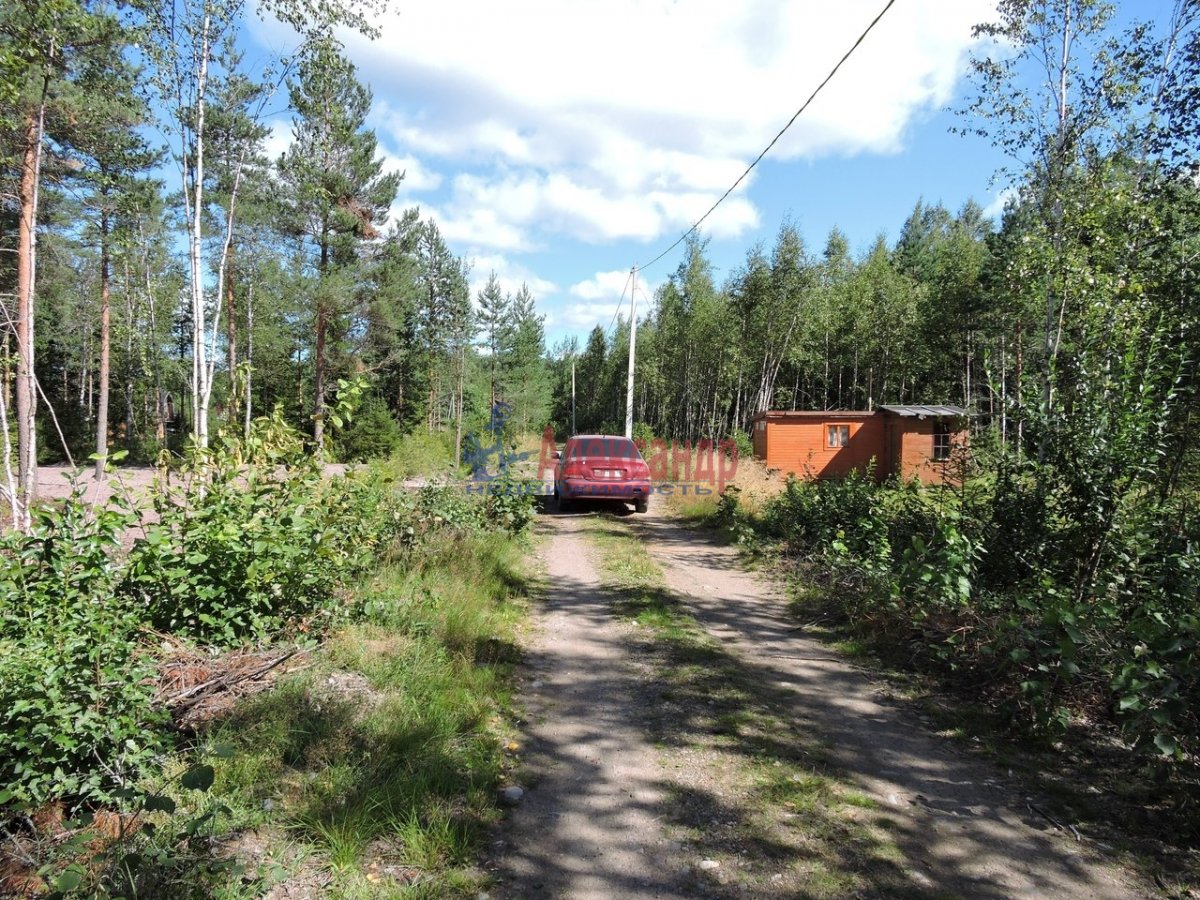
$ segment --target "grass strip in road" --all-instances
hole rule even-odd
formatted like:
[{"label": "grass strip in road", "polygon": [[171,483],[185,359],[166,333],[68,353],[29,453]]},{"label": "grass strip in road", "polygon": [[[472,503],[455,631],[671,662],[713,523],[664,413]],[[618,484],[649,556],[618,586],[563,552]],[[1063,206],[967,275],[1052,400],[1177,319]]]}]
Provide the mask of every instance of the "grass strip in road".
[{"label": "grass strip in road", "polygon": [[929,888],[905,868],[903,856],[888,833],[895,823],[874,801],[841,778],[818,736],[792,717],[788,694],[784,690],[756,681],[741,660],[708,636],[675,595],[666,589],[661,570],[645,548],[639,527],[625,519],[603,516],[588,520],[586,531],[597,550],[601,578],[613,597],[613,612],[636,625],[633,650],[650,668],[642,700],[651,739],[662,749],[665,765],[680,772],[670,788],[673,803],[667,813],[689,855],[718,862],[718,868],[695,872],[697,891],[735,896],[781,895],[816,898],[867,895],[930,897]]}]

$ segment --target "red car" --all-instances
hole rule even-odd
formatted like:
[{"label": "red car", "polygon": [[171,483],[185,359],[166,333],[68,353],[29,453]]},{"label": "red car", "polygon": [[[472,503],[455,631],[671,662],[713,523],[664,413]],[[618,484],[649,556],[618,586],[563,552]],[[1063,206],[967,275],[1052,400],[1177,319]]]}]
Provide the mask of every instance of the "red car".
[{"label": "red car", "polygon": [[651,488],[649,468],[635,444],[629,438],[607,435],[578,435],[569,438],[563,451],[557,455],[554,492],[559,510],[567,510],[575,499],[614,499],[633,503],[637,513],[647,512]]}]

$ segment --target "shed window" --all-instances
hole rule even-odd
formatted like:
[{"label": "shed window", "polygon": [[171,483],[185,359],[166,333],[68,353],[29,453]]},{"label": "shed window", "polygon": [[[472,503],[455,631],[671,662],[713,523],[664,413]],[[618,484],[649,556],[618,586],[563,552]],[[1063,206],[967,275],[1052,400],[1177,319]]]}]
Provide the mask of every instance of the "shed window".
[{"label": "shed window", "polygon": [[934,424],[933,443],[933,459],[941,461],[948,460],[951,454],[951,432],[949,423],[943,422],[938,422]]},{"label": "shed window", "polygon": [[838,448],[847,446],[849,439],[849,425],[829,425],[827,428],[827,448]]}]

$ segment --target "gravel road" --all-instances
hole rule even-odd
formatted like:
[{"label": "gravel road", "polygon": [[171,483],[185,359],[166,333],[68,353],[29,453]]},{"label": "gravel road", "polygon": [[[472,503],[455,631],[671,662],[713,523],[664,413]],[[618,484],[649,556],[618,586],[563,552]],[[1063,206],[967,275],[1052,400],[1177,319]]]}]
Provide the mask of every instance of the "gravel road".
[{"label": "gravel road", "polygon": [[[826,645],[804,635],[784,613],[785,605],[768,582],[742,569],[735,551],[664,516],[652,515],[624,518],[663,569],[667,585],[702,626],[765,691],[784,696],[789,718],[821,737],[837,770],[895,823],[890,829],[914,896],[989,898],[1130,898],[1150,895],[1093,845],[1056,831],[1000,770],[963,754],[950,739],[936,736],[914,711],[880,696],[879,686]],[[654,677],[633,652],[630,625],[613,617],[580,516],[541,516],[547,585],[523,668],[523,698],[528,718],[521,780],[527,790],[499,832],[493,855],[500,896],[516,898],[671,898],[737,894],[738,885],[713,882],[709,861],[695,859],[670,823],[669,796],[673,786],[695,780],[686,768],[712,762],[705,754],[649,742],[651,711],[639,704],[639,680]],[[777,894],[768,883],[753,885],[753,896],[797,896],[795,884],[781,885]],[[720,781],[720,770],[699,776]]]}]

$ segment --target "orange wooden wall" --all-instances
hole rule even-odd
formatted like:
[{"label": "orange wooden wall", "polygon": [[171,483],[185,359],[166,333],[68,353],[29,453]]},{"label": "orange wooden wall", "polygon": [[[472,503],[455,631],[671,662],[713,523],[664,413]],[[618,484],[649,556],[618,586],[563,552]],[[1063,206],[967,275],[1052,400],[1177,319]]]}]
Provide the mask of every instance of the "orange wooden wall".
[{"label": "orange wooden wall", "polygon": [[[767,467],[808,477],[834,477],[848,474],[855,469],[865,470],[874,458],[877,473],[885,464],[883,421],[873,413],[832,413],[828,414],[781,414],[755,422],[754,442],[756,455],[765,460]],[[827,446],[827,429],[829,425],[847,425],[850,430],[849,441],[846,447],[832,448]],[[766,423],[766,429],[758,428],[761,421]]]},{"label": "orange wooden wall", "polygon": [[[764,461],[768,468],[809,478],[841,477],[855,470],[865,472],[874,460],[874,473],[880,480],[896,472],[903,479],[917,478],[926,483],[941,483],[947,469],[942,462],[933,460],[934,418],[901,417],[880,412],[779,412],[760,417],[753,424],[753,443],[755,455]],[[849,441],[846,447],[832,448],[827,446],[827,430],[829,425],[847,425],[850,429]],[[967,431],[953,433],[951,440],[956,446],[967,443]]]}]

